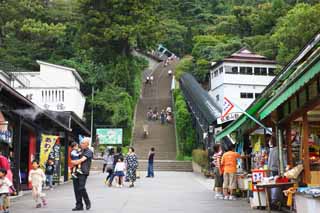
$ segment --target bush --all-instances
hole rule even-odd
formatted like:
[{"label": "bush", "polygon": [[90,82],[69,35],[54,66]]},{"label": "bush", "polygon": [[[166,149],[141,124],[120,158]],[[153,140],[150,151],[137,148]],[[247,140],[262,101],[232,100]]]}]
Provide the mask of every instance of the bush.
[{"label": "bush", "polygon": [[196,149],[192,151],[192,157],[193,161],[197,163],[199,165],[204,169],[208,169],[209,162],[208,159],[208,152],[209,151],[200,149]]},{"label": "bush", "polygon": [[175,104],[174,110],[176,123],[177,133],[178,142],[178,146],[180,153],[181,156],[178,156],[177,159],[184,159],[185,156],[191,156],[193,148],[195,147],[195,131],[192,125],[192,121],[191,116],[188,110],[187,105],[182,94],[180,90],[175,90],[174,92]]}]

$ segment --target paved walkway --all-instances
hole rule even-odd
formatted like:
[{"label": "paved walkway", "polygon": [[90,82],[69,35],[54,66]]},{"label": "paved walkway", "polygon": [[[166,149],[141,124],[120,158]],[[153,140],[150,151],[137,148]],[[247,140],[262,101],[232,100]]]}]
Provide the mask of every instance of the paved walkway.
[{"label": "paved walkway", "polygon": [[[251,212],[248,202],[242,201],[222,201],[214,199],[211,189],[211,180],[204,179],[202,176],[192,173],[176,172],[156,172],[156,178],[152,179],[143,178],[138,180],[135,188],[130,188],[126,187],[122,188],[109,188],[103,184],[104,175],[100,174],[90,175],[87,188],[92,201],[92,209],[88,212],[97,213],[125,213],[129,212],[136,213],[192,213],[233,212]],[[57,213],[65,213],[70,212],[74,205],[74,197],[72,189],[72,184],[65,184],[52,191],[47,191],[47,196],[49,204],[47,208],[35,209],[34,204],[31,199],[31,195],[27,195],[19,198],[12,201],[11,213],[23,213],[27,212],[38,213],[48,212]],[[140,174],[144,177],[144,172]]]}]

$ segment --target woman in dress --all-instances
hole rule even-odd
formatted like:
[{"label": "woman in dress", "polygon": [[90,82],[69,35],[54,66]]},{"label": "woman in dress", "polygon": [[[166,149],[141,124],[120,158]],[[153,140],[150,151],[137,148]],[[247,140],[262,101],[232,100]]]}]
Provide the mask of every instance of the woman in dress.
[{"label": "woman in dress", "polygon": [[130,183],[129,187],[134,187],[134,183],[136,179],[136,171],[138,167],[138,161],[137,156],[134,152],[134,148],[130,146],[128,154],[126,158],[127,174],[127,179]]}]

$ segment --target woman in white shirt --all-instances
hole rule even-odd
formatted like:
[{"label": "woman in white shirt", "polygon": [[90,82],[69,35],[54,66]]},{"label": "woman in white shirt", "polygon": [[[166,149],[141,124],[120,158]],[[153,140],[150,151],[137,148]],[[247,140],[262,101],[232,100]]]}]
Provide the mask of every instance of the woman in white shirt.
[{"label": "woman in white shirt", "polygon": [[125,175],[124,173],[125,169],[125,165],[124,160],[122,157],[118,159],[118,161],[115,166],[114,173],[115,171],[115,175],[117,186],[118,187],[123,187],[123,178]]}]

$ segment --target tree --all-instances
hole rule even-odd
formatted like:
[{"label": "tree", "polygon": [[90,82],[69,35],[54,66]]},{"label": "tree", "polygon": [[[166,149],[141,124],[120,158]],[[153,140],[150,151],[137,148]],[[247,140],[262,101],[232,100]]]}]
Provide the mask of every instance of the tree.
[{"label": "tree", "polygon": [[284,65],[290,61],[298,52],[313,35],[319,30],[320,22],[320,4],[312,6],[307,4],[297,4],[293,9],[289,11],[287,15],[280,19],[276,27],[275,32],[272,36],[272,38],[277,45],[278,49],[277,61],[282,65]]}]

